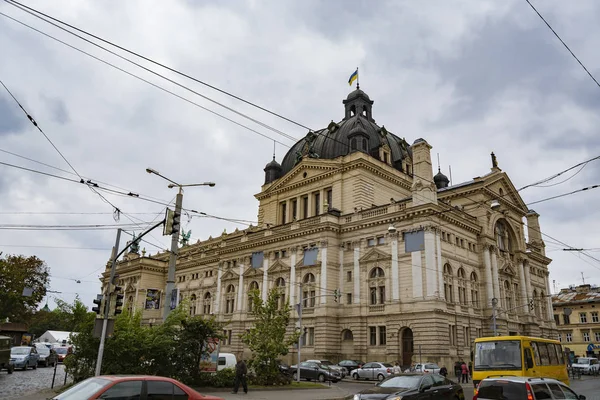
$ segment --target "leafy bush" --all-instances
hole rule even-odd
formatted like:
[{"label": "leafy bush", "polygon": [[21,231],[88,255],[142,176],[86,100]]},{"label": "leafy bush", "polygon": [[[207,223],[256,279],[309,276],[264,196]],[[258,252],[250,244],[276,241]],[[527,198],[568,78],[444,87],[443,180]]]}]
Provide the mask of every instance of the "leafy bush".
[{"label": "leafy bush", "polygon": [[206,387],[217,388],[232,387],[234,383],[235,377],[235,369],[224,369],[215,373],[203,372],[194,380],[193,385],[200,387]]}]

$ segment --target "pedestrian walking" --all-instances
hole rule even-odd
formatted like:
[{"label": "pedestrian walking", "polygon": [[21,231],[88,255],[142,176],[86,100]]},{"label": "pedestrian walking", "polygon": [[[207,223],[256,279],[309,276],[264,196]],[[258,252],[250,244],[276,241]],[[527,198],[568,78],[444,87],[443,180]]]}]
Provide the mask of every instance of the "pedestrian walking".
[{"label": "pedestrian walking", "polygon": [[463,362],[461,365],[461,383],[468,383],[469,381],[469,369],[466,363]]},{"label": "pedestrian walking", "polygon": [[234,390],[230,393],[237,394],[241,382],[245,394],[248,392],[247,381],[246,377],[247,373],[247,367],[245,362],[241,358],[237,363],[235,369],[235,375]]},{"label": "pedestrian walking", "polygon": [[454,365],[454,370],[456,378],[460,381],[461,377],[461,363],[460,361],[456,361]]},{"label": "pedestrian walking", "polygon": [[442,366],[439,372],[439,374],[445,377],[446,378],[448,374],[448,370],[447,369],[445,366]]},{"label": "pedestrian walking", "polygon": [[393,368],[393,374],[400,374],[401,372],[401,368],[398,362],[396,362]]}]

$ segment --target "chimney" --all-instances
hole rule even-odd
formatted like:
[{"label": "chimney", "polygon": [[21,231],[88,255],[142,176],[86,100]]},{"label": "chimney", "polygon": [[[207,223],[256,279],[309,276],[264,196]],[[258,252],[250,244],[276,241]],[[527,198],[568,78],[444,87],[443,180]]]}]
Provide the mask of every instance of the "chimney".
[{"label": "chimney", "polygon": [[539,223],[539,214],[533,210],[529,210],[526,216],[528,228],[528,242],[535,247],[540,249],[543,255],[545,255],[545,245],[543,241]]},{"label": "chimney", "polygon": [[437,204],[437,189],[434,183],[431,156],[430,151],[432,147],[424,139],[419,138],[412,144],[413,170],[412,201],[413,206],[429,203]]}]

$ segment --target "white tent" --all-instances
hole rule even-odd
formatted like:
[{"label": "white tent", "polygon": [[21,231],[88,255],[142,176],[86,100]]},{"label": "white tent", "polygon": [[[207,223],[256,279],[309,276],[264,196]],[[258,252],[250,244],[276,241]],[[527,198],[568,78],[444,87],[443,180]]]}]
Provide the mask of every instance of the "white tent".
[{"label": "white tent", "polygon": [[64,343],[62,342],[70,343],[70,335],[76,335],[78,332],[56,331],[52,330],[48,330],[38,338],[36,340],[37,342],[58,343]]}]

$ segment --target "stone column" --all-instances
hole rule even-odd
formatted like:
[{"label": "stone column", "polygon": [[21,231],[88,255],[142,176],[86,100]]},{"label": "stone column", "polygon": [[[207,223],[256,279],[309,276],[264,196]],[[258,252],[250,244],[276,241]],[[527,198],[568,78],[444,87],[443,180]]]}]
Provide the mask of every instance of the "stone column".
[{"label": "stone column", "polygon": [[320,247],[321,255],[321,280],[320,282],[321,304],[326,304],[328,292],[327,291],[327,251],[328,241],[321,241]]},{"label": "stone column", "polygon": [[499,276],[498,271],[497,258],[496,249],[494,249],[491,253],[492,276],[493,281],[494,295],[498,300],[500,305],[501,304],[500,299],[500,293]]},{"label": "stone column", "polygon": [[412,275],[413,297],[416,298],[423,298],[423,288],[422,265],[422,258],[421,251],[415,251],[411,253]]},{"label": "stone column", "polygon": [[549,279],[549,274],[546,270],[545,274],[546,294],[547,298],[543,300],[547,302],[547,313],[546,318],[549,320],[553,320],[554,312],[553,314],[552,303],[552,299],[550,290]]},{"label": "stone column", "polygon": [[[527,292],[527,297],[528,301],[533,298],[532,297],[532,292],[533,294],[532,287],[530,273],[530,268],[529,263],[528,261],[524,261],[524,265],[525,281]],[[528,312],[533,313],[533,309]]]},{"label": "stone column", "polygon": [[360,241],[355,241],[357,242],[353,242],[354,250],[354,258],[353,281],[354,285],[353,302],[355,304],[360,304],[360,279],[361,281],[360,272],[360,267],[359,263],[360,253]]},{"label": "stone column", "polygon": [[444,291],[443,268],[442,256],[441,243],[441,237],[439,229],[436,233],[436,239],[437,261],[437,280],[438,284],[437,289],[439,298],[442,299],[444,298]]},{"label": "stone column", "polygon": [[[524,263],[523,259],[518,259],[518,265],[520,292],[522,293],[515,293],[515,296],[519,296],[523,299],[515,301],[517,306],[524,304],[528,304],[529,299],[527,295],[526,282],[524,268]],[[522,305],[524,306],[519,308],[520,312],[524,314],[529,314],[529,309],[528,305]]]},{"label": "stone column", "polygon": [[425,254],[425,265],[426,287],[426,297],[431,298],[436,296],[438,275],[437,273],[436,250],[436,244],[435,233],[432,228],[426,229],[424,234]]},{"label": "stone column", "polygon": [[262,291],[261,291],[263,303],[267,301],[268,285],[268,277],[269,259],[270,253],[266,253],[264,254],[263,263],[263,276]]},{"label": "stone column", "polygon": [[289,200],[286,201],[286,211],[287,209],[286,216],[286,221],[283,221],[283,223],[285,223],[292,222],[293,218],[292,202],[290,198]]},{"label": "stone column", "polygon": [[289,287],[290,285],[289,293],[289,297],[292,309],[294,304],[295,299],[294,298],[295,294],[296,278],[296,259],[297,247],[292,247],[289,249],[290,253],[290,280]]},{"label": "stone column", "polygon": [[491,246],[487,245],[484,245],[484,259],[485,269],[486,291],[486,299],[487,297],[486,306],[490,307],[492,303],[492,299],[494,298],[493,283],[493,277],[491,263],[490,250]]},{"label": "stone column", "polygon": [[243,295],[244,292],[243,287],[244,282],[243,281],[244,265],[240,263],[239,268],[239,280],[237,296],[237,303],[236,310],[238,311],[242,311]]},{"label": "stone column", "polygon": [[392,301],[399,301],[399,278],[398,255],[398,233],[393,233],[389,235],[391,242],[391,258],[392,256],[391,265],[391,275]]},{"label": "stone column", "polygon": [[[340,247],[339,256],[339,277],[338,282],[339,290],[343,292],[344,284],[344,278],[345,280],[344,273],[344,245],[343,243]],[[341,303],[346,300],[342,297],[340,300],[340,304]]]},{"label": "stone column", "polygon": [[222,272],[223,264],[219,262],[218,266],[217,283],[217,288],[215,298],[214,308],[215,314],[218,314],[220,310],[221,294],[221,284]]}]

